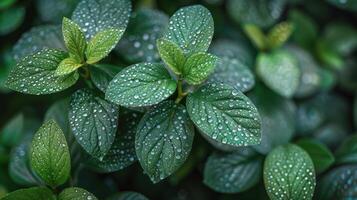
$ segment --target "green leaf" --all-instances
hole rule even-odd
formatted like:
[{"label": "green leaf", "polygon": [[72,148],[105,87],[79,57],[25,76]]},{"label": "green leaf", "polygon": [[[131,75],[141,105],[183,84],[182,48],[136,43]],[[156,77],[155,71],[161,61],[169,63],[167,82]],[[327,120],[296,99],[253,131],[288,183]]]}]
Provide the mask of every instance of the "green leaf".
[{"label": "green leaf", "polygon": [[208,53],[196,53],[187,58],[182,70],[182,75],[186,82],[190,84],[195,85],[202,83],[214,70],[218,57],[215,56]]},{"label": "green leaf", "polygon": [[280,199],[300,200],[305,199],[312,199],[316,183],[315,176],[314,166],[312,161],[308,154],[304,150],[297,146],[292,144],[282,146],[278,147],[271,151],[267,157],[264,164],[264,182],[267,192],[271,200]]},{"label": "green leaf", "polygon": [[127,192],[123,192],[119,194],[117,194],[109,198],[108,200],[149,200],[148,198],[141,194],[136,192],[126,191]]},{"label": "green leaf", "polygon": [[190,152],[194,136],[194,127],[188,116],[185,108],[183,105],[177,104],[170,100],[158,104],[143,116],[138,126],[135,141],[135,148],[138,159],[145,173],[149,176],[153,183],[156,183],[167,177],[176,171],[186,160]]},{"label": "green leaf", "polygon": [[19,114],[18,114],[8,121],[6,125],[2,128],[0,136],[0,144],[10,147],[16,145],[22,137],[24,128],[24,117],[22,113],[21,113]]},{"label": "green leaf", "polygon": [[315,170],[317,174],[321,173],[325,171],[334,163],[335,159],[331,151],[323,144],[315,140],[311,139],[302,139],[297,142],[297,145],[304,149],[309,155],[312,160],[314,164]]},{"label": "green leaf", "polygon": [[113,143],[115,138],[115,134],[117,130],[118,108],[117,106],[110,103],[100,97],[96,96],[90,91],[86,89],[82,89],[74,93],[71,97],[70,105],[69,118],[70,124],[72,131],[76,138],[78,143],[83,147],[85,151],[94,157],[101,159],[105,156],[111,147]]},{"label": "green leaf", "polygon": [[353,199],[357,194],[356,190],[357,172],[357,165],[344,165],[339,167],[335,168],[322,177],[319,181],[316,194],[316,199],[321,200],[346,199]]},{"label": "green leaf", "polygon": [[76,83],[79,77],[78,73],[75,73],[64,76],[59,77],[55,75],[56,68],[63,59],[66,58],[67,54],[61,51],[57,50],[44,49],[30,56],[23,58],[12,70],[6,83],[6,86],[16,91],[35,95],[48,94],[58,92],[66,89]]},{"label": "green leaf", "polygon": [[352,135],[354,136],[351,136],[344,141],[337,150],[336,153],[336,163],[340,164],[344,164],[348,163],[355,164],[357,163],[357,137],[356,135]]},{"label": "green leaf", "polygon": [[128,23],[131,11],[131,0],[113,0],[109,1],[105,0],[81,0],[72,15],[72,20],[80,26],[84,32],[87,39],[89,39],[99,32],[109,29],[118,29],[124,31]]},{"label": "green leaf", "polygon": [[300,75],[300,71],[296,59],[292,55],[287,52],[281,51],[276,51],[270,54],[262,53],[258,56],[257,61],[257,74],[268,87],[277,93],[285,97],[291,97],[296,91],[299,85]]},{"label": "green leaf", "polygon": [[84,58],[84,54],[86,49],[87,43],[84,35],[80,29],[80,27],[75,23],[69,19],[65,17],[64,16],[62,23],[62,30],[63,36],[65,43],[70,55],[77,65],[78,64],[83,63],[85,59]]},{"label": "green leaf", "polygon": [[87,60],[86,62],[89,64],[93,64],[99,61],[105,57],[113,50],[120,39],[125,30],[121,29],[106,29],[106,30],[99,32],[95,35],[91,39],[89,42],[86,50],[85,53]]},{"label": "green leaf", "polygon": [[140,107],[152,105],[156,104],[166,99],[175,92],[176,88],[176,81],[173,80],[168,72],[162,64],[156,63],[140,63],[128,67],[118,73],[110,83],[106,92],[106,99],[111,101],[122,106],[133,107]]},{"label": "green leaf", "polygon": [[5,200],[56,200],[56,198],[54,194],[53,194],[51,190],[45,187],[31,187],[33,188],[21,189],[17,190],[13,192],[9,193],[2,198],[0,199]]},{"label": "green leaf", "polygon": [[91,193],[84,189],[76,187],[65,188],[60,194],[59,193],[58,200],[97,200],[97,198]]},{"label": "green leaf", "polygon": [[67,75],[75,71],[83,65],[83,64],[78,63],[74,58],[70,57],[66,58],[60,62],[55,72],[55,75],[58,76],[62,76]]},{"label": "green leaf", "polygon": [[161,58],[170,69],[176,74],[181,74],[183,70],[184,64],[186,59],[185,58],[184,52],[180,49],[180,47],[173,42],[164,38],[162,38],[157,40],[157,47]]},{"label": "green leaf", "polygon": [[183,50],[186,55],[191,55],[195,53],[202,52],[206,52],[211,42],[213,36],[214,28],[214,24],[213,19],[209,11],[204,7],[200,5],[195,5],[182,8],[175,12],[173,16],[170,18],[168,27],[163,37],[175,43]]},{"label": "green leaf", "polygon": [[287,22],[282,22],[280,23],[275,25],[270,31],[267,36],[267,42],[270,48],[272,49],[277,48],[283,45],[289,38],[293,31],[293,26],[291,23]]},{"label": "green leaf", "polygon": [[115,51],[124,57],[129,63],[150,62],[159,62],[160,60],[156,46],[157,39],[162,37],[165,30],[168,24],[168,16],[164,13],[160,11],[152,9],[144,8],[139,10],[133,14],[129,22],[128,28],[120,42],[116,48]]},{"label": "green leaf", "polygon": [[29,31],[24,33],[14,46],[13,52],[15,60],[18,61],[24,57],[33,54],[46,48],[49,49],[53,49],[66,50],[65,44],[64,44],[60,26],[48,25],[44,25],[42,26],[38,26],[33,28]]},{"label": "green leaf", "polygon": [[243,27],[244,32],[245,32],[248,37],[256,47],[260,50],[264,50],[267,46],[267,39],[263,32],[262,31],[259,27],[253,24],[244,24]]},{"label": "green leaf", "polygon": [[66,136],[70,134],[67,132],[70,132],[68,115],[69,109],[69,98],[64,98],[66,99],[61,99],[52,104],[47,110],[44,117],[44,121],[54,120],[61,128],[65,135]]},{"label": "green leaf", "polygon": [[115,76],[117,74],[124,68],[119,66],[108,64],[97,64],[95,65],[89,67],[89,68],[91,79],[95,86],[103,92],[105,93],[106,90],[110,82]]},{"label": "green leaf", "polygon": [[20,26],[23,22],[25,18],[26,11],[24,7],[20,6],[15,6],[5,10],[1,10],[0,15],[0,36],[6,35],[12,32]]},{"label": "green leaf", "polygon": [[[313,48],[313,44],[314,45],[318,35],[318,26],[313,19],[304,13],[300,11],[296,10],[291,10],[293,11],[289,11],[289,20],[293,25],[295,30],[292,34],[292,39],[298,44],[305,48]],[[305,34],[300,34],[303,33]]]},{"label": "green leaf", "polygon": [[250,149],[246,148],[240,151],[229,153],[215,153],[209,156],[208,160],[205,165],[204,172],[204,183],[215,191],[225,193],[236,193],[245,191],[258,183],[261,177],[262,173],[263,160],[260,156]]},{"label": "green leaf", "polygon": [[63,18],[64,17],[68,17],[71,15],[79,1],[80,0],[35,0],[37,13],[42,23],[45,22],[45,23],[54,24],[60,24]]},{"label": "green leaf", "polygon": [[241,146],[254,145],[260,143],[261,137],[261,124],[260,117],[256,108],[254,105],[244,94],[230,86],[219,83],[212,83],[203,86],[193,93],[190,93],[186,101],[187,110],[192,120],[198,128],[206,135],[219,142],[235,146]]},{"label": "green leaf", "polygon": [[65,136],[64,135],[61,129],[54,120],[50,120],[43,124],[34,136],[31,146],[30,160],[32,169],[38,174],[44,182],[52,187],[58,186],[66,182],[69,177],[71,168],[70,155]]}]

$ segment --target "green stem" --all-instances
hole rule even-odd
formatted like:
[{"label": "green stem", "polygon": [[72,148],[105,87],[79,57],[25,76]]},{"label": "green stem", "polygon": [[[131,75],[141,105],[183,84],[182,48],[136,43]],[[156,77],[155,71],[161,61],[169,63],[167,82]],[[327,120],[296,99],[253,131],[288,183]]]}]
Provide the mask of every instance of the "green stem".
[{"label": "green stem", "polygon": [[183,83],[182,79],[179,79],[178,82],[178,95],[175,101],[176,105],[177,104],[186,96],[187,96],[188,93],[187,92],[183,92],[183,88],[182,83]]}]

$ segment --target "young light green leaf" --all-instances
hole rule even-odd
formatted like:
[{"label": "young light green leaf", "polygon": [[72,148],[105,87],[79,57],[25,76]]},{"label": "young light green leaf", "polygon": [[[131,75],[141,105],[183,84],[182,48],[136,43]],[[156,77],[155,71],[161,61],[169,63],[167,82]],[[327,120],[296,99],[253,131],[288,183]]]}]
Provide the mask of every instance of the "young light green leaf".
[{"label": "young light green leaf", "polygon": [[117,128],[118,111],[118,107],[95,95],[90,91],[86,89],[82,89],[74,93],[71,97],[70,104],[69,119],[71,128],[73,133],[76,138],[77,142],[83,147],[86,152],[95,157],[101,160],[107,153],[112,145],[114,141]]},{"label": "young light green leaf", "polygon": [[58,196],[58,200],[97,200],[97,198],[91,193],[84,189],[76,187],[71,187],[63,190]]},{"label": "young light green leaf", "polygon": [[110,82],[115,76],[117,74],[124,68],[119,66],[108,64],[97,64],[89,67],[90,75],[92,81],[95,86],[103,92],[105,93],[106,90]]},{"label": "young light green leaf", "polygon": [[97,33],[94,37],[92,37],[88,44],[85,54],[87,59],[86,62],[89,64],[93,64],[99,61],[105,57],[113,50],[120,39],[125,30],[121,29],[107,29]]},{"label": "young light green leaf", "polygon": [[211,42],[213,36],[214,28],[214,24],[213,19],[209,11],[204,7],[200,5],[195,5],[182,8],[175,12],[173,16],[170,19],[168,28],[163,37],[175,43],[183,50],[186,55],[191,55],[195,53],[202,52],[206,52]]},{"label": "young light green leaf", "polygon": [[58,186],[62,184],[69,178],[71,166],[69,150],[67,144],[66,139],[61,129],[55,121],[51,120],[43,124],[34,136],[31,146],[30,160],[32,168],[36,173],[44,182],[52,187]]},{"label": "young light green leaf", "polygon": [[257,61],[257,74],[268,87],[277,93],[285,97],[290,97],[294,94],[297,89],[299,85],[300,75],[300,71],[295,58],[290,53],[282,51],[275,51],[274,53],[268,54],[263,53],[258,56]]},{"label": "young light green leaf", "polygon": [[314,166],[312,161],[308,154],[304,150],[297,146],[292,144],[288,144],[283,146],[280,146],[271,151],[267,157],[264,164],[264,182],[267,192],[271,200],[286,199],[295,200],[312,199],[316,183],[315,176]]},{"label": "young light green leaf", "polygon": [[270,31],[267,36],[267,42],[270,48],[272,49],[277,48],[283,45],[289,38],[293,31],[293,26],[291,23],[287,22],[281,22],[273,27]]},{"label": "young light green leaf", "polygon": [[176,82],[171,77],[169,73],[163,65],[158,63],[140,63],[128,67],[118,73],[110,83],[106,92],[106,99],[111,101],[122,106],[131,107],[140,107],[152,105],[156,104],[164,100],[174,93],[176,89]]},{"label": "young light green leaf", "polygon": [[13,192],[9,193],[2,198],[0,199],[5,200],[56,200],[56,198],[54,194],[53,194],[51,190],[45,187],[33,187],[25,189],[20,189]]},{"label": "young light green leaf", "polygon": [[7,123],[2,129],[0,132],[0,144],[5,146],[12,147],[12,146],[17,144],[21,138],[22,134],[23,136],[24,121],[24,117],[22,113],[21,113],[15,116],[9,121]]},{"label": "young light green leaf", "polygon": [[83,64],[77,62],[77,60],[71,57],[68,57],[61,61],[56,70],[55,73],[56,76],[62,76],[67,75],[73,72],[82,66]]},{"label": "young light green leaf", "polygon": [[357,137],[356,135],[352,135],[354,136],[351,136],[344,141],[337,150],[336,153],[336,162],[339,164],[344,164],[348,163],[355,164],[357,163]]},{"label": "young light green leaf", "polygon": [[119,194],[117,194],[109,198],[108,200],[149,200],[148,198],[141,194],[136,192],[126,191],[124,192],[123,192]]},{"label": "young light green leaf", "polygon": [[257,110],[253,103],[242,93],[230,86],[219,83],[212,83],[203,86],[193,93],[190,93],[186,101],[187,110],[192,120],[198,128],[206,135],[219,142],[235,146],[243,146],[259,144],[261,139],[261,121]]},{"label": "young light green leaf", "polygon": [[58,50],[44,49],[30,56],[28,56],[22,59],[11,72],[8,79],[6,83],[7,87],[16,91],[35,95],[48,94],[58,92],[66,89],[76,83],[79,77],[79,73],[75,73],[64,76],[56,76],[55,72],[60,62],[67,57],[67,54],[63,52]]},{"label": "young light green leaf", "polygon": [[262,31],[259,27],[253,24],[244,24],[243,29],[248,37],[252,42],[259,50],[263,50],[266,49],[267,45],[267,39],[266,37]]},{"label": "young light green leaf", "polygon": [[262,157],[249,148],[244,148],[236,152],[228,153],[215,153],[211,155],[205,165],[204,172],[204,183],[215,191],[225,193],[236,193],[245,191],[253,186],[258,183],[261,177],[262,173],[263,161]]},{"label": "young light green leaf", "polygon": [[177,44],[173,42],[164,38],[162,38],[157,40],[157,47],[161,58],[170,69],[176,74],[181,74],[183,70],[182,68],[183,68],[185,61],[185,57],[184,53]]},{"label": "young light green leaf", "polygon": [[324,144],[312,139],[302,139],[297,142],[297,145],[304,149],[309,155],[312,160],[314,164],[315,170],[318,174],[323,172],[326,170],[334,163],[335,159],[332,153]]},{"label": "young light green leaf", "polygon": [[78,64],[82,63],[85,61],[84,54],[86,49],[87,43],[84,35],[80,29],[80,27],[75,23],[69,19],[65,17],[64,16],[62,23],[62,30],[63,36],[65,43],[70,55],[74,61]]},{"label": "young light green leaf", "polygon": [[187,58],[182,70],[182,75],[186,82],[193,85],[197,85],[203,82],[214,70],[218,57],[215,56],[208,53],[196,53]]},{"label": "young light green leaf", "polygon": [[184,105],[176,104],[172,100],[168,100],[157,105],[147,113],[143,117],[138,126],[135,141],[135,148],[138,159],[144,171],[155,184],[175,172],[186,160],[190,152],[194,136],[194,127],[188,116]]}]

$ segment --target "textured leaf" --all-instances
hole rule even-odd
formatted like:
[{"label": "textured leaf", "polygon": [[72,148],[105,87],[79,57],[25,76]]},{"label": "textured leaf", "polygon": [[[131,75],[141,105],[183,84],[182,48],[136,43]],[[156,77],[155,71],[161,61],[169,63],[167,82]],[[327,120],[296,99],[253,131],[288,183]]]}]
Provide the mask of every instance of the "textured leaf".
[{"label": "textured leaf", "polygon": [[283,45],[289,38],[293,31],[293,27],[291,23],[287,22],[281,22],[273,27],[270,31],[267,36],[267,41],[269,45],[270,48],[277,48]]},{"label": "textured leaf", "polygon": [[149,199],[145,197],[145,196],[141,194],[136,192],[127,191],[125,192],[124,192],[120,194],[115,195],[112,197],[107,200],[149,200]]},{"label": "textured leaf", "polygon": [[64,16],[62,23],[62,30],[63,36],[65,43],[70,55],[77,64],[84,62],[84,54],[86,49],[87,43],[84,35],[80,29],[80,27],[75,23],[69,19],[65,17]]},{"label": "textured leaf", "polygon": [[340,146],[336,152],[336,162],[339,164],[347,164],[345,163],[357,164],[357,136],[355,135],[353,135],[346,139]]},{"label": "textured leaf", "polygon": [[214,190],[218,192],[227,193],[235,193],[242,192],[252,187],[257,184],[261,177],[262,173],[263,159],[253,151],[247,148],[246,149],[242,149],[235,152],[225,154],[221,153],[215,153],[211,155],[205,165],[204,172],[204,183]]},{"label": "textured leaf", "polygon": [[172,101],[168,100],[161,103],[144,115],[138,126],[135,141],[135,148],[138,159],[144,171],[150,178],[152,182],[156,183],[175,172],[186,160],[190,152],[194,136],[194,130],[192,122],[191,122],[184,106],[176,104]]},{"label": "textured leaf", "polygon": [[292,144],[282,146],[278,147],[271,151],[267,157],[264,164],[264,181],[267,192],[271,200],[280,199],[300,200],[305,199],[312,199],[316,183],[315,176],[314,166],[312,161],[308,154],[304,150],[297,146]]},{"label": "textured leaf", "polygon": [[118,107],[95,95],[88,90],[83,89],[77,91],[71,96],[69,116],[70,125],[73,133],[75,136],[77,141],[84,149],[88,153],[94,157],[101,159],[106,155],[113,143],[115,138],[115,134],[117,130]]},{"label": "textured leaf", "polygon": [[206,135],[219,142],[236,146],[244,146],[258,144],[261,138],[261,121],[257,110],[253,104],[244,94],[230,86],[219,83],[213,83],[203,86],[195,92],[190,94],[189,95],[186,101],[187,110],[192,120],[198,128]]},{"label": "textured leaf", "polygon": [[52,192],[51,191],[51,190],[45,187],[31,187],[33,188],[21,189],[17,190],[13,192],[9,193],[2,198],[0,199],[5,200],[56,200],[56,198]]},{"label": "textured leaf", "polygon": [[70,161],[70,155],[66,140],[61,129],[55,121],[51,120],[44,123],[34,136],[32,141],[31,148],[30,160],[32,169],[38,174],[44,182],[52,187],[58,186],[62,184],[69,178],[71,166]]},{"label": "textured leaf", "polygon": [[113,50],[120,39],[124,31],[124,29],[107,29],[100,32],[93,36],[89,42],[86,50],[85,53],[87,60],[86,62],[89,64],[93,64],[99,61],[105,57]]},{"label": "textured leaf", "polygon": [[80,0],[35,0],[36,4],[36,8],[38,12],[37,12],[40,18],[43,22],[49,23],[58,24],[62,21],[63,17],[70,17],[70,16],[75,8],[79,1]]},{"label": "textured leaf", "polygon": [[281,51],[277,51],[270,54],[260,54],[257,59],[257,74],[268,87],[277,93],[285,97],[290,97],[294,94],[297,89],[299,85],[300,75],[300,71],[297,65],[296,59],[290,54],[286,52]]},{"label": "textured leaf", "polygon": [[79,63],[74,59],[75,58],[69,57],[67,58],[66,58],[60,62],[55,72],[55,75],[58,76],[62,76],[67,75],[75,71],[83,65]]},{"label": "textured leaf", "polygon": [[78,24],[82,29],[87,39],[92,37],[99,32],[109,29],[119,29],[124,31],[128,23],[131,11],[131,0],[114,0],[110,1],[104,0],[81,0],[74,11],[72,16],[72,20]]},{"label": "textured leaf", "polygon": [[103,92],[105,93],[106,90],[110,82],[114,77],[117,74],[124,68],[115,65],[105,64],[95,64],[97,65],[90,66],[89,70],[90,72],[91,79],[95,86]]},{"label": "textured leaf", "polygon": [[7,81],[6,84],[9,88],[14,90],[20,92],[37,95],[54,93],[66,89],[76,83],[79,77],[78,73],[70,74],[66,76],[56,76],[55,71],[60,62],[68,55],[62,51],[56,50],[44,49],[30,56],[28,56],[22,59],[11,72]]},{"label": "textured leaf", "polygon": [[169,40],[162,38],[157,40],[157,47],[161,58],[165,63],[173,72],[177,74],[181,74],[183,71],[182,67],[183,69],[185,62],[185,57],[184,53],[180,48],[180,47],[173,42]]},{"label": "textured leaf", "polygon": [[21,6],[15,6],[8,9],[2,10],[0,13],[0,36],[6,35],[10,33],[20,26],[23,22],[25,18],[25,8]]},{"label": "textured leaf", "polygon": [[175,43],[183,50],[186,55],[191,55],[195,53],[207,51],[212,39],[214,30],[214,24],[213,19],[209,11],[204,7],[200,5],[195,5],[182,8],[175,12],[173,16],[170,19],[168,28],[163,37]]},{"label": "textured leaf", "polygon": [[218,59],[216,56],[206,53],[196,53],[187,58],[187,59],[183,67],[183,77],[186,81],[186,82],[190,84],[195,85],[202,83],[214,70],[216,63]]},{"label": "textured leaf", "polygon": [[255,46],[260,50],[264,50],[267,46],[267,39],[262,30],[257,26],[253,24],[245,24],[243,27],[243,29],[246,34]]},{"label": "textured leaf", "polygon": [[65,188],[60,194],[59,193],[58,200],[97,200],[97,198],[91,193],[84,189],[76,187]]},{"label": "textured leaf", "polygon": [[0,144],[10,147],[17,144],[21,138],[23,134],[24,126],[24,117],[22,113],[18,114],[8,121],[6,125],[2,128],[0,136]]},{"label": "textured leaf", "polygon": [[15,60],[19,61],[21,59],[26,56],[33,54],[46,48],[50,49],[54,49],[65,50],[65,44],[64,44],[60,26],[48,25],[38,26],[31,29],[28,32],[24,33],[14,46],[13,52]]},{"label": "textured leaf", "polygon": [[163,33],[166,28],[168,24],[168,16],[160,11],[151,9],[141,9],[132,15],[132,17],[129,22],[128,28],[125,33],[123,37],[119,43],[115,51],[124,57],[127,61],[131,63],[148,62],[156,62],[160,61],[156,46],[156,40],[162,37]]},{"label": "textured leaf", "polygon": [[176,89],[176,83],[162,64],[140,63],[128,67],[118,73],[110,83],[106,92],[106,99],[111,101],[122,106],[133,107],[139,107],[153,105],[158,103],[164,100],[174,93]]},{"label": "textured leaf", "polygon": [[309,155],[312,160],[313,161],[316,173],[321,173],[328,169],[333,163],[334,163],[335,159],[331,151],[323,144],[319,142],[312,139],[302,139],[297,142],[297,145],[304,149]]}]

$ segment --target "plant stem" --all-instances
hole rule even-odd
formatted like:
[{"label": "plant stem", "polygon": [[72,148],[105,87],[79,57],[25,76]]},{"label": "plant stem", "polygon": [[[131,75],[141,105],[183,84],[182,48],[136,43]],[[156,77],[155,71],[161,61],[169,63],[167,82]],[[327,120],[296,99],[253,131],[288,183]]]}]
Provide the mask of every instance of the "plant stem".
[{"label": "plant stem", "polygon": [[177,104],[188,94],[187,92],[183,92],[182,81],[183,83],[182,79],[179,79],[178,82],[178,95],[175,101],[176,105]]}]

